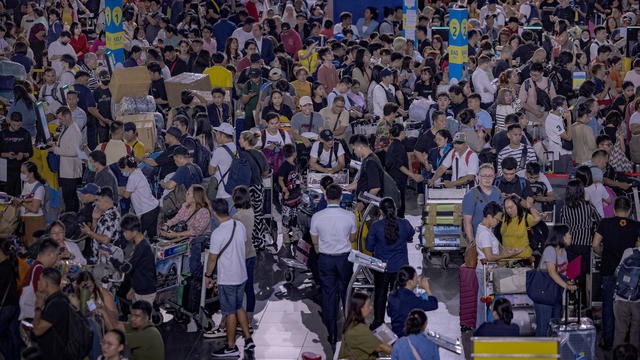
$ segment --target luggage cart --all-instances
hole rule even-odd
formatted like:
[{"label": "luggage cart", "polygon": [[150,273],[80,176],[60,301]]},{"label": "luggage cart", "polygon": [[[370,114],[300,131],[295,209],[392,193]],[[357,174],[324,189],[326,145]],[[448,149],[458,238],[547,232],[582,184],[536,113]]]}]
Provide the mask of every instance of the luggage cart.
[{"label": "luggage cart", "polygon": [[[208,331],[214,328],[215,325],[212,319],[212,314],[206,309],[206,305],[218,300],[216,295],[207,299],[206,277],[200,275],[200,295],[197,309],[191,311],[185,308],[183,301],[183,293],[185,282],[182,272],[182,263],[187,256],[189,247],[190,240],[186,240],[181,242],[172,244],[163,244],[160,242],[154,245],[154,249],[157,261],[156,263],[173,259],[177,271],[176,282],[166,283],[164,288],[158,290],[158,292],[167,291],[174,288],[178,288],[175,300],[169,297],[163,303],[165,308],[174,312],[177,321],[186,323],[189,319],[193,319],[200,328],[204,331]],[[206,271],[209,243],[204,241],[201,257],[203,264],[203,271]]]},{"label": "luggage cart", "polygon": [[[535,318],[534,303],[526,293],[526,271],[531,269],[524,267],[514,267],[507,262],[500,261],[500,264],[492,262],[486,263],[483,267],[485,275],[485,291],[488,307],[491,308],[493,302],[499,298],[505,298],[509,300],[512,305],[513,315],[512,323],[517,324],[520,329],[520,336],[535,336]],[[492,312],[486,310],[485,321],[493,321]],[[507,267],[502,266],[503,262]]]},{"label": "luggage cart", "polygon": [[273,215],[272,207],[273,209],[273,200],[276,195],[274,189],[274,178],[273,169],[271,172],[268,176],[263,178],[263,216],[266,222],[269,229],[269,235],[271,239],[271,243],[269,243],[268,238],[265,244],[266,246],[274,244],[277,252],[278,229],[278,225]]},{"label": "luggage cart", "polygon": [[422,251],[424,264],[430,263],[432,259],[432,253],[438,253],[442,255],[442,266],[445,270],[449,266],[451,252],[459,253],[463,253],[466,246],[466,241],[463,241],[464,237],[462,222],[462,201],[468,189],[451,189],[447,188],[435,189],[430,189],[425,185],[425,205],[422,213],[423,219],[419,234],[419,239],[420,243],[416,245],[417,249]]}]

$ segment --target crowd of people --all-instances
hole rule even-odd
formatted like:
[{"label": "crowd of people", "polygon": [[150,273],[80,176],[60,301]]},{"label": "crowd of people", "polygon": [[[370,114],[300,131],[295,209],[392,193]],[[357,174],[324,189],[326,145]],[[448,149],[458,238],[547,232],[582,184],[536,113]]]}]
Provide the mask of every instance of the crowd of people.
[{"label": "crowd of people", "polygon": [[[463,240],[478,258],[475,336],[518,336],[510,303],[504,298],[491,305],[492,322],[487,322],[482,263],[514,260],[546,272],[556,285],[570,292],[588,293],[591,255],[601,258],[603,310],[599,345],[624,360],[638,355],[633,345],[640,343],[640,291],[620,287],[617,269],[625,264],[640,263],[639,223],[631,218],[635,163],[640,163],[640,44],[634,28],[640,21],[637,1],[511,0],[419,1],[414,38],[403,37],[403,7],[366,8],[360,13],[333,14],[334,3],[323,0],[123,1],[122,8],[124,63],[109,67],[104,2],[69,0],[51,1],[0,1],[0,141],[2,208],[0,233],[0,353],[7,359],[164,359],[162,332],[151,321],[160,303],[154,244],[159,240],[188,241],[190,274],[215,290],[224,320],[220,326],[203,332],[205,338],[226,338],[226,344],[211,354],[215,357],[240,356],[235,333],[244,338],[244,352],[253,352],[254,275],[261,252],[293,256],[301,240],[310,244],[312,274],[321,289],[322,318],[332,346],[341,340],[340,358],[363,359],[386,353],[394,359],[439,359],[437,346],[424,335],[428,312],[439,307],[428,280],[409,265],[408,246],[416,232],[406,218],[410,202],[425,205],[424,187],[469,188],[462,203]],[[139,123],[122,120],[109,82],[120,66],[148,71],[157,138],[143,144]],[[375,293],[346,295],[354,267],[348,259],[361,221],[369,222],[360,248],[388,264],[384,272],[374,272]],[[449,9],[468,9],[468,54],[462,75],[449,76],[448,36],[436,30],[449,23]],[[208,75],[211,93],[182,90],[178,107],[168,95],[166,81],[187,72]],[[535,303],[536,336],[549,335],[549,321],[562,315],[561,303]],[[552,233],[534,246],[527,232],[544,221],[544,213],[555,213]],[[372,334],[388,316],[398,340],[391,346]],[[306,202],[308,173],[322,173],[322,195]],[[362,220],[364,192],[381,198],[377,215]],[[582,273],[575,281],[566,278],[568,263],[581,256]],[[546,174],[566,174],[569,180],[562,192],[548,181]],[[116,274],[125,276],[115,292],[103,278]],[[342,185],[334,179],[345,173],[350,180]],[[273,230],[275,225],[282,236],[282,249]],[[300,225],[309,214],[308,228]]]}]

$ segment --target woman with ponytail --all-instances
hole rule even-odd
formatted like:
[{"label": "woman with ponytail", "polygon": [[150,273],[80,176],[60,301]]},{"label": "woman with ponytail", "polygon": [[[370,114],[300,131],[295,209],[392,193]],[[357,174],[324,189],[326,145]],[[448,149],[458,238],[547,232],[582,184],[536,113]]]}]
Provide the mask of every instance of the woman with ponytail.
[{"label": "woman with ponytail", "polygon": [[435,343],[426,337],[425,333],[428,318],[424,311],[420,309],[414,309],[409,314],[404,324],[404,332],[406,336],[399,339],[394,343],[393,350],[391,356],[392,360],[416,359],[421,360],[439,360],[439,350]]},{"label": "woman with ponytail", "polygon": [[493,304],[492,316],[494,321],[490,322],[486,322],[476,329],[473,335],[478,336],[505,337],[519,337],[519,326],[516,324],[512,324],[513,314],[512,306],[509,300],[505,298],[497,298]]},{"label": "woman with ponytail", "polygon": [[126,185],[125,189],[119,188],[118,192],[120,197],[125,198],[130,198],[133,209],[140,219],[142,232],[146,231],[146,234],[149,239],[156,237],[157,233],[157,225],[160,209],[158,200],[153,196],[147,179],[139,168],[134,156],[127,155],[118,160],[118,166],[121,172],[127,179]]},{"label": "woman with ponytail", "polygon": [[7,359],[19,359],[21,343],[19,329],[18,317],[20,312],[18,304],[17,280],[18,269],[15,246],[8,238],[0,238],[0,355]]},{"label": "woman with ponytail", "polygon": [[366,293],[355,292],[348,301],[349,301],[348,313],[345,321],[343,327],[342,343],[338,357],[340,359],[350,359],[354,360],[367,359],[377,359],[377,353],[391,354],[392,346],[384,343],[374,335],[367,325],[365,320],[370,314],[372,309],[370,298]]},{"label": "woman with ponytail", "polygon": [[[428,278],[424,277],[419,278],[415,269],[409,265],[405,265],[400,268],[397,274],[397,278],[395,290],[390,293],[387,308],[391,321],[393,332],[399,337],[405,336],[404,324],[412,309],[420,309],[424,311],[436,310],[438,307],[438,300],[432,295],[429,283]],[[419,296],[413,291],[419,286],[424,290],[423,294]]]},{"label": "woman with ponytail", "polygon": [[386,300],[387,302],[387,294],[395,281],[397,272],[402,266],[409,263],[408,256],[407,243],[411,241],[415,232],[408,220],[399,218],[395,215],[397,210],[394,201],[390,198],[383,198],[380,202],[379,207],[384,218],[373,223],[369,229],[365,242],[365,248],[377,258],[387,263],[386,269],[384,273],[378,272],[374,272],[374,282],[376,290],[374,296],[374,318],[371,328],[374,329],[384,323]]},{"label": "woman with ponytail", "polygon": [[23,244],[27,247],[31,246],[34,240],[33,235],[34,232],[45,228],[46,222],[43,210],[45,194],[45,186],[46,182],[39,173],[36,165],[32,161],[28,161],[22,164],[20,178],[24,184],[20,198],[14,198],[14,204],[20,206],[20,215],[24,225],[24,233],[22,237]]}]

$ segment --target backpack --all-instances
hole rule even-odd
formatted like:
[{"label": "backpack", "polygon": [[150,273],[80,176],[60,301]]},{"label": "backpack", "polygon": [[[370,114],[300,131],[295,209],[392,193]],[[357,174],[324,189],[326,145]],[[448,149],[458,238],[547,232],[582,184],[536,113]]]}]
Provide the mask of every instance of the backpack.
[{"label": "backpack", "polygon": [[[162,203],[162,208],[164,212],[165,219],[169,219],[174,217],[177,213],[182,205],[186,200],[186,194],[188,189],[182,184],[177,184],[173,190],[163,198]],[[186,164],[191,176],[193,173],[191,169],[191,164]]]},{"label": "backpack", "polygon": [[528,18],[527,19],[527,24],[530,23],[531,19],[537,18],[538,20],[540,17],[539,12],[537,6],[536,8],[535,4],[529,3],[528,4],[530,8],[530,14]]},{"label": "backpack", "polygon": [[529,225],[526,215],[524,217],[528,235],[529,245],[533,252],[538,252],[542,254],[549,232],[549,229],[544,221],[539,221],[536,225],[532,226]]},{"label": "backpack", "polygon": [[342,78],[347,77],[352,78],[353,70],[355,67],[355,63],[351,63],[346,66],[338,70],[338,75],[339,79],[344,79]]},{"label": "backpack", "polygon": [[[522,177],[518,176],[519,183],[520,187],[520,190],[523,191],[526,187],[526,179],[525,179]],[[502,181],[503,176],[498,176],[494,181],[494,185],[498,188],[500,188]]]},{"label": "backpack", "polygon": [[640,300],[640,249],[633,249],[633,254],[622,261],[617,270],[616,295],[621,297],[628,301],[635,301]]},{"label": "backpack", "polygon": [[67,301],[69,314],[68,323],[68,340],[64,347],[65,357],[69,359],[83,359],[88,355],[92,348],[94,334],[87,318],[83,316],[81,312],[71,305],[71,303]]},{"label": "backpack", "polygon": [[37,187],[44,186],[45,194],[42,205],[44,217],[47,224],[57,220],[61,212],[62,200],[60,192],[47,184],[44,185],[39,182],[37,182],[34,188],[34,192],[39,188]]},{"label": "backpack", "polygon": [[246,153],[243,150],[234,154],[225,144],[221,147],[224,148],[232,159],[232,162],[229,168],[225,174],[221,175],[221,180],[227,193],[230,195],[237,186],[250,186],[251,178],[251,167]]},{"label": "backpack", "polygon": [[[372,158],[375,163],[379,166],[381,171],[383,175],[383,181],[382,194],[381,198],[388,197],[392,199],[397,206],[401,205],[401,194],[396,182],[387,171],[385,171],[377,155],[373,154]],[[362,169],[364,169],[365,163],[364,161],[362,164]]]},{"label": "backpack", "polygon": [[[534,82],[533,84],[535,89],[537,101],[536,104],[542,107],[543,111],[547,111],[551,110],[551,100],[547,92],[551,87],[551,79],[547,78],[547,91],[540,89]],[[528,81],[525,81],[525,91],[528,93],[529,90],[533,81],[529,78]]]}]

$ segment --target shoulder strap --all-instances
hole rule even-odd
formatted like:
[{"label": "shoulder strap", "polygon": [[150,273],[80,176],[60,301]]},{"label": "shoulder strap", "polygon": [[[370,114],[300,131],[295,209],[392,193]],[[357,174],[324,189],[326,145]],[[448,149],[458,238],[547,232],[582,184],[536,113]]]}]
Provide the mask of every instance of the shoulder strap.
[{"label": "shoulder strap", "polygon": [[284,130],[283,130],[279,128],[278,130],[282,139],[283,143],[283,145],[286,144],[286,136]]},{"label": "shoulder strap", "polygon": [[266,129],[262,129],[264,130],[261,130],[261,137],[262,147],[264,148],[266,145]]},{"label": "shoulder strap", "polygon": [[520,161],[520,169],[525,169],[527,159],[528,155],[528,148],[526,144],[527,143],[523,144],[523,148]]},{"label": "shoulder strap", "polygon": [[520,177],[518,177],[519,179],[519,184],[522,191],[526,188],[526,180],[524,178]]},{"label": "shoulder strap", "polygon": [[469,149],[467,152],[465,159],[466,164],[468,167],[469,163],[469,159],[473,152],[473,150]]},{"label": "shoulder strap", "polygon": [[101,145],[101,151],[104,152],[106,148],[107,144],[107,142],[103,142]]},{"label": "shoulder strap", "polygon": [[218,260],[220,257],[228,247],[232,241],[235,233],[236,227],[236,221],[234,220],[230,220],[233,221],[233,228],[232,233],[229,239],[217,256]]},{"label": "shoulder strap", "polygon": [[497,176],[499,177],[496,177],[494,181],[494,185],[499,188],[501,184],[502,178],[502,176]]},{"label": "shoulder strap", "polygon": [[407,336],[407,339],[408,343],[413,355],[416,359],[417,360],[421,360],[421,357],[415,348],[412,344],[409,336]]}]

